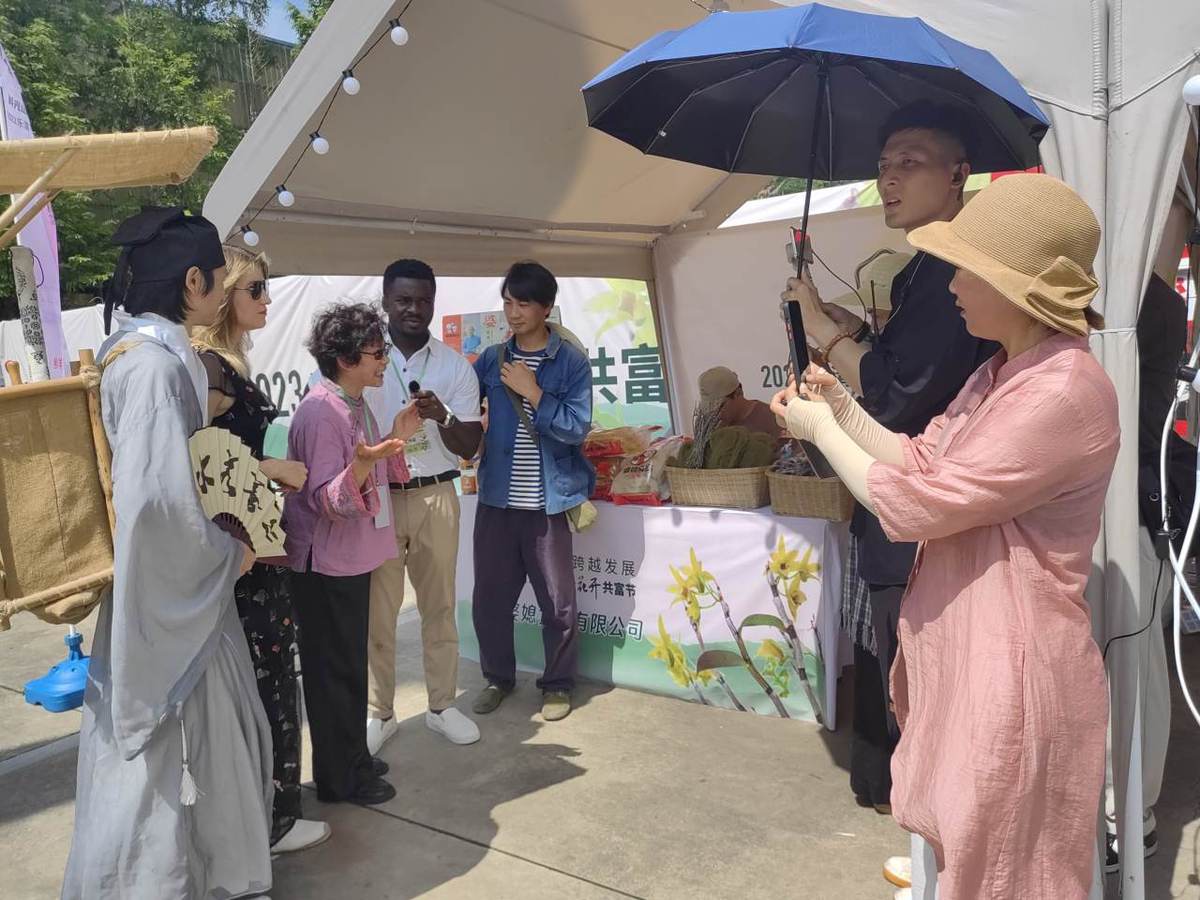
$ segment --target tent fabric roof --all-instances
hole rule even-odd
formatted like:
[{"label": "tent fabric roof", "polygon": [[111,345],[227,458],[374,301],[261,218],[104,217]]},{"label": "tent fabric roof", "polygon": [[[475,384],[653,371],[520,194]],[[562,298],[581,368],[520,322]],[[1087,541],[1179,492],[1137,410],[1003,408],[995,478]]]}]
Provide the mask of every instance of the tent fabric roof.
[{"label": "tent fabric roof", "polygon": [[[362,84],[359,95],[338,94],[320,132],[332,145],[327,156],[304,151],[346,70],[404,5],[387,0],[335,2],[214,184],[203,211],[227,235],[267,203],[254,225],[279,270],[298,273],[375,272],[413,242],[444,275],[494,274],[518,252],[539,257],[560,274],[650,277],[650,244],[657,235],[685,226],[712,228],[769,180],[758,176],[735,176],[702,167],[645,156],[614,139],[588,128],[580,86],[655,31],[688,25],[706,14],[688,1],[649,4],[639,0],[449,0],[413,4],[402,19],[412,38],[403,48],[384,40],[353,72]],[[297,203],[287,210],[273,203],[274,188],[285,180]],[[769,0],[735,0],[734,9],[768,8]]]},{"label": "tent fabric roof", "polygon": [[21,194],[51,167],[66,150],[75,151],[44,187],[45,191],[90,190],[181,183],[188,179],[217,142],[217,131],[210,126],[174,130],[83,135],[4,141],[0,143],[0,193]]}]

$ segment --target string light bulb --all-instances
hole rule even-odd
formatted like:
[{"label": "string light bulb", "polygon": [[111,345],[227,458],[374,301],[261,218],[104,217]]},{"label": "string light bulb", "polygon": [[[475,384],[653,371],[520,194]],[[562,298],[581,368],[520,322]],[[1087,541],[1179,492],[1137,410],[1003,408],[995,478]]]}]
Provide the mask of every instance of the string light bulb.
[{"label": "string light bulb", "polygon": [[295,195],[283,185],[276,187],[276,198],[281,207],[289,208],[293,206],[295,202]]},{"label": "string light bulb", "polygon": [[391,27],[390,38],[394,45],[399,46],[403,46],[409,42],[409,32],[400,23],[399,17],[389,21]]},{"label": "string light bulb", "polygon": [[260,239],[258,234],[247,224],[242,226],[241,231],[243,240],[246,245],[252,247],[258,246]]},{"label": "string light bulb", "polygon": [[1189,78],[1185,83],[1183,89],[1183,99],[1188,105],[1195,106],[1200,106],[1200,73]]},{"label": "string light bulb", "polygon": [[359,93],[361,86],[360,81],[353,75],[353,70],[349,69],[343,71],[342,89],[349,95],[355,95]]},{"label": "string light bulb", "polygon": [[322,136],[319,132],[313,132],[310,136],[310,141],[312,149],[319,155],[324,155],[328,153],[330,149],[330,145],[327,139]]}]

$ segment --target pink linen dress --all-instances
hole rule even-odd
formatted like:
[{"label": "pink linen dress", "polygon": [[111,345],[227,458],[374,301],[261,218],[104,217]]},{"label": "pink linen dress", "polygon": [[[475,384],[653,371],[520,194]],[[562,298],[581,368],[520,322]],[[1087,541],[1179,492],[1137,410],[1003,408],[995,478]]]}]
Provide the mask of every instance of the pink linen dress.
[{"label": "pink linen dress", "polygon": [[903,827],[924,837],[936,852],[941,900],[988,898],[1071,900],[1086,897],[1090,888],[1097,817],[1104,777],[1108,696],[1103,662],[1092,635],[1084,596],[1103,504],[1119,445],[1116,391],[1082,338],[1058,334],[1008,362],[1003,351],[978,370],[947,410],[916,439],[905,438],[904,466],[872,465],[868,489],[885,531],[892,541],[922,541],[899,617],[899,646],[890,685],[902,736],[892,761],[894,815]]}]

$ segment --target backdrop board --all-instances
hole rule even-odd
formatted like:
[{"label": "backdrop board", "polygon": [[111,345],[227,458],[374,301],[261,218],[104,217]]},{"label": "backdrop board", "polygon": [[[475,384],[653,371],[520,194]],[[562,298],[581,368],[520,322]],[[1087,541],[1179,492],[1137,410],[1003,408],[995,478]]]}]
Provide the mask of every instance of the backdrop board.
[{"label": "backdrop board", "polygon": [[[580,675],[590,679],[721,707],[816,722],[814,704],[829,726],[836,722],[836,676],[840,669],[840,565],[847,527],[824,520],[773,516],[769,510],[750,511],[692,507],[640,507],[599,503],[597,524],[573,539],[579,613]],[[462,497],[462,527],[457,580],[460,645],[464,657],[478,661],[480,651],[470,613],[475,582],[471,539],[478,498]],[[538,603],[528,583],[513,610],[518,668],[539,673],[544,664]]]}]

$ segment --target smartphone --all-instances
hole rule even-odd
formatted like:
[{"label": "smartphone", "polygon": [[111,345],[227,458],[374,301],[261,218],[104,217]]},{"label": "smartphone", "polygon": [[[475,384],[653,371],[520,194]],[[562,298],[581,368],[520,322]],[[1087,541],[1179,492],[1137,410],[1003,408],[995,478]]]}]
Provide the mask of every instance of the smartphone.
[{"label": "smartphone", "polygon": [[785,324],[789,345],[789,349],[792,372],[798,380],[802,378],[810,363],[809,353],[800,304],[796,301],[782,301],[780,305],[782,318]]},{"label": "smartphone", "polygon": [[[798,383],[811,363],[800,305],[797,301],[782,301],[781,306],[781,316],[784,321],[788,339],[792,371]],[[796,269],[796,276],[800,277],[805,266],[810,265],[813,259],[811,243],[803,231],[794,227],[790,229],[791,239],[786,246],[788,262]],[[802,440],[801,444],[817,476],[821,478],[835,477],[836,472],[816,447],[807,441]]]}]

